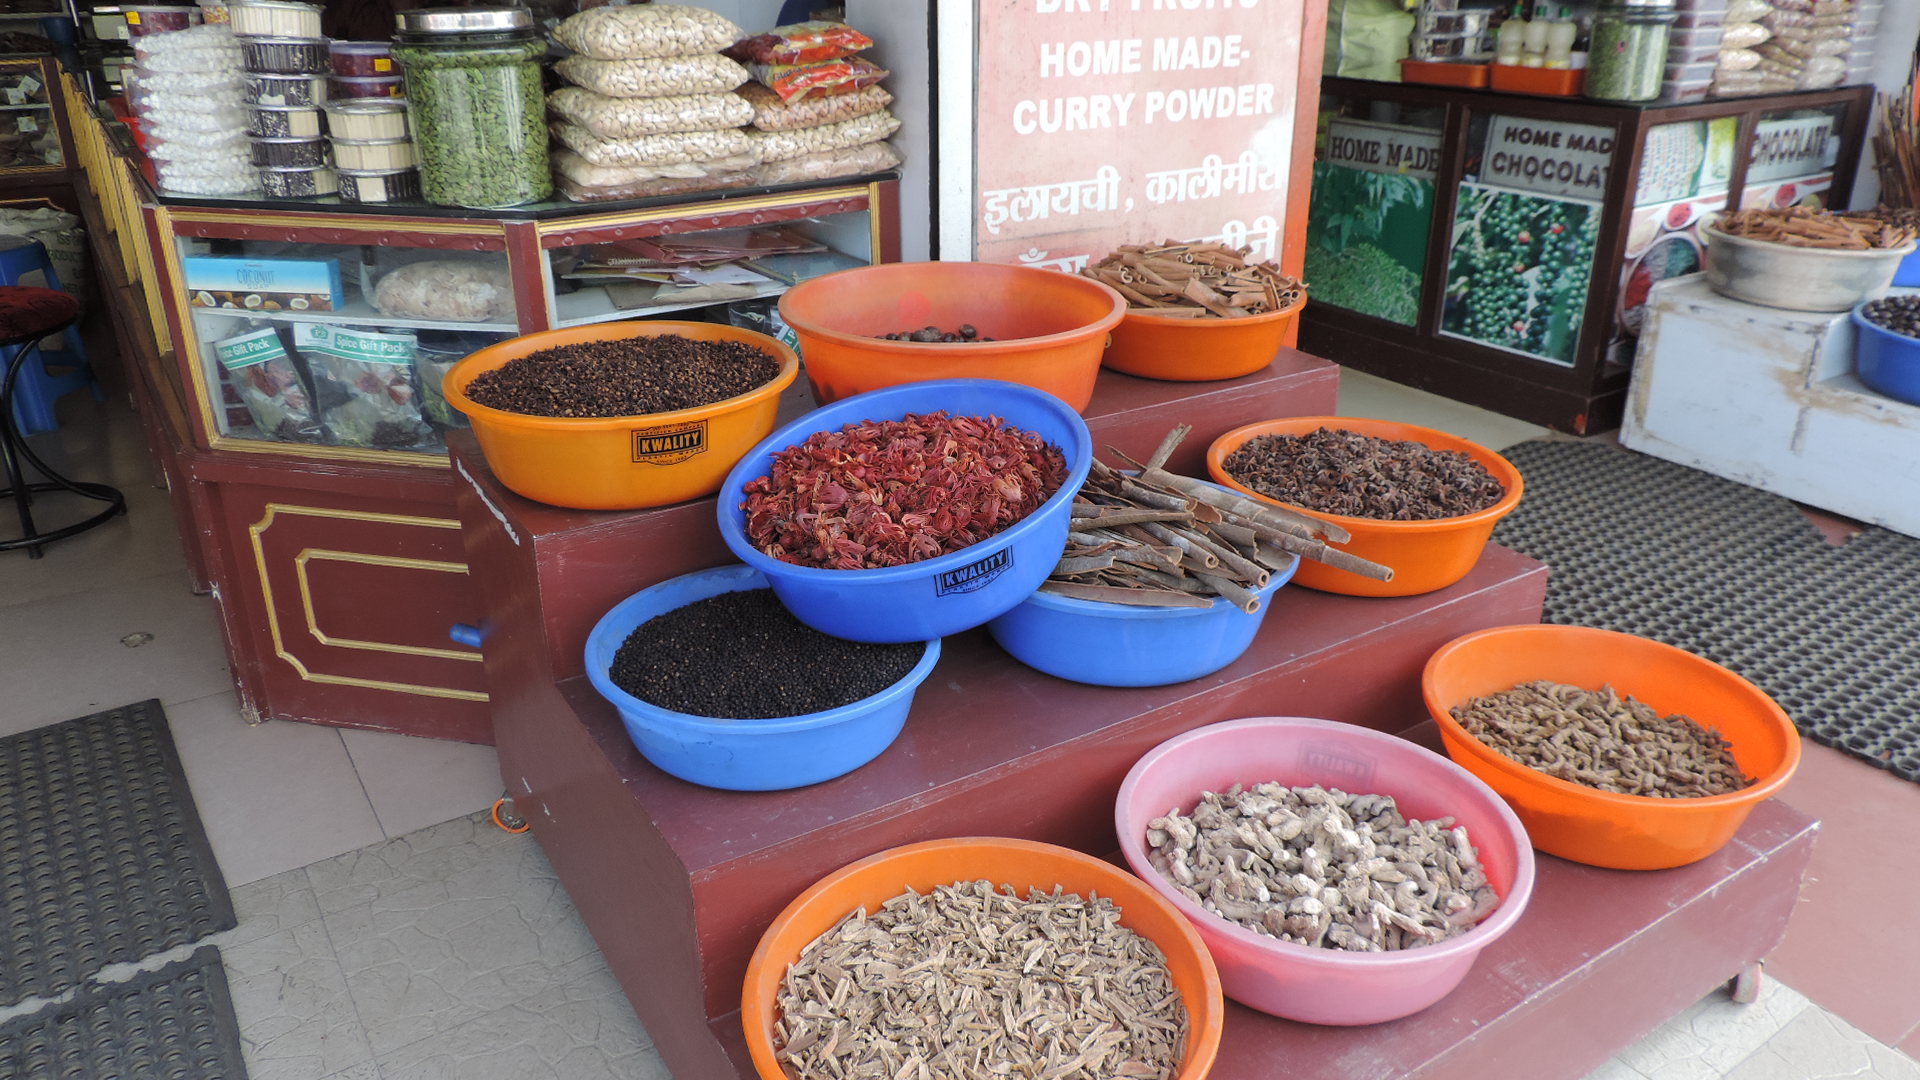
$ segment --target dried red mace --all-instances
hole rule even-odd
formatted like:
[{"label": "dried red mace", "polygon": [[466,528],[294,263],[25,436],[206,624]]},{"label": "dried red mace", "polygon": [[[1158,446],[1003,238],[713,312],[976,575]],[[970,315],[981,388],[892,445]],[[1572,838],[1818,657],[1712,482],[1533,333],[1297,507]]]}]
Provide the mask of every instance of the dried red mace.
[{"label": "dried red mace", "polygon": [[908,415],[902,420],[868,421],[818,433],[775,454],[770,474],[748,482],[743,488],[747,538],[762,552],[787,563],[831,569],[882,568],[934,558],[975,544],[1022,520],[1060,488],[1067,474],[1063,452],[1034,434],[1009,426],[999,417],[952,417],[942,412]]}]

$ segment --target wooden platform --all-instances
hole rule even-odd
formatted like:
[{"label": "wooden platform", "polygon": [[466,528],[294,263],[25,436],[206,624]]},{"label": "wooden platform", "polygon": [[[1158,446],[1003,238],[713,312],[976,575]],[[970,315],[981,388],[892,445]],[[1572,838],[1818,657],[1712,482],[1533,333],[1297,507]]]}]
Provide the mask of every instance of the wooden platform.
[{"label": "wooden platform", "polygon": [[[680,1080],[745,1076],[736,1009],[748,955],[772,916],[806,885],[843,864],[900,842],[981,833],[1034,838],[1101,853],[1115,849],[1111,809],[1121,776],[1139,755],[1170,735],[1225,718],[1267,714],[1323,716],[1395,732],[1422,721],[1417,673],[1430,651],[1455,635],[1486,626],[1537,620],[1546,569],[1496,546],[1461,584],[1423,597],[1365,600],[1283,588],[1250,653],[1217,675],[1172,687],[1120,691],[1067,683],[1024,669],[978,631],[951,637],[899,740],[876,761],[845,777],[798,791],[744,794],[701,789],[659,773],[633,750],[614,712],[581,677],[581,646],[593,622],[617,600],[657,580],[730,560],[717,538],[712,500],[641,513],[591,514],[538,506],[499,488],[469,439],[454,440],[467,556],[490,613],[485,654],[504,778],[673,1073]],[[1523,1059],[1533,1023],[1604,1003],[1608,1023],[1567,1043],[1569,1063],[1622,1045],[1767,951],[1782,931],[1811,825],[1785,808],[1769,807],[1724,859],[1666,875],[1618,875],[1559,864],[1543,875],[1533,914],[1470,975],[1471,984],[1423,1017],[1361,1032],[1332,1032],[1236,1013],[1217,1076],[1277,1076],[1281,1060],[1330,1063],[1292,1075],[1437,1077]],[[1197,387],[1105,376],[1088,418],[1097,444],[1147,449],[1181,419],[1197,427],[1177,466],[1191,471],[1212,435],[1250,420],[1333,411],[1333,368],[1297,353],[1257,377]],[[1580,1072],[1529,1068],[1502,1075],[1577,1076]],[[1676,961],[1664,974],[1649,969],[1664,956]]]}]

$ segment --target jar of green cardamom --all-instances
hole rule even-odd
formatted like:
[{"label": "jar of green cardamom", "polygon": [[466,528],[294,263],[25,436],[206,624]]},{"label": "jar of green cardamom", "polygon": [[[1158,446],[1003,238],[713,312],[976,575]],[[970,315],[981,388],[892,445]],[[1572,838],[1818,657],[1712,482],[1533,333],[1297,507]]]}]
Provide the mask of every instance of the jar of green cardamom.
[{"label": "jar of green cardamom", "polygon": [[1676,17],[1673,0],[1611,0],[1597,6],[1592,26],[1584,94],[1590,98],[1620,102],[1654,101],[1661,93],[1671,25]]},{"label": "jar of green cardamom", "polygon": [[438,205],[485,209],[509,207],[548,198],[552,191],[540,59],[547,50],[528,8],[438,8],[399,12],[392,54],[405,75],[409,117],[418,156],[423,198]]}]

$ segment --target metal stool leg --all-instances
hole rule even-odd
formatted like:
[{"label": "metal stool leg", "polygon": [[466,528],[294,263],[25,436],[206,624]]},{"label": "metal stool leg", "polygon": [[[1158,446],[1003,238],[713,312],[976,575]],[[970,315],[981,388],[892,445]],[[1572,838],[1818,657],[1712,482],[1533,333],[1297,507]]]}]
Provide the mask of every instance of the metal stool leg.
[{"label": "metal stool leg", "polygon": [[[13,346],[13,355],[7,360],[4,378],[0,380],[0,456],[3,460],[9,486],[0,496],[14,498],[23,533],[16,539],[0,540],[0,551],[27,549],[31,558],[41,558],[43,544],[78,534],[125,512],[124,494],[109,485],[69,480],[41,460],[16,428],[12,408],[16,381],[29,353],[38,349],[38,337],[25,342],[0,344],[0,349]],[[106,508],[76,523],[43,532],[36,527],[31,510],[32,494],[63,491],[108,504]],[[47,481],[28,482],[27,465],[33,466]]]}]

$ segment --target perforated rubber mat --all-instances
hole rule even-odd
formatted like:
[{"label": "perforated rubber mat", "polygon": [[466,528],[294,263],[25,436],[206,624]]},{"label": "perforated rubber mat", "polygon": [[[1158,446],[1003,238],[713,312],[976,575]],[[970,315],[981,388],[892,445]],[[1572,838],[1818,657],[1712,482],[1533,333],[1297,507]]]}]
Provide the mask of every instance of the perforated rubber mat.
[{"label": "perforated rubber mat", "polygon": [[1496,528],[1494,540],[1550,565],[1544,621],[1608,628],[1654,638],[1705,656],[1743,675],[1774,697],[1806,736],[1920,783],[1920,603],[1913,588],[1920,575],[1920,540],[1872,527],[1837,548],[1826,543],[1789,500],[1712,475],[1607,444],[1536,439],[1503,452],[1524,475],[1525,492],[1519,509]]},{"label": "perforated rubber mat", "polygon": [[243,1080],[247,1077],[224,970],[217,949],[209,945],[180,960],[122,983],[94,985],[66,1002],[0,1024],[0,1077],[46,1080]]},{"label": "perforated rubber mat", "polygon": [[[230,898],[197,814],[160,703],[150,700],[0,739],[0,1006],[32,997],[51,997],[83,982],[106,964],[133,961],[236,925]],[[0,1077],[42,1075],[0,1071]]]}]

